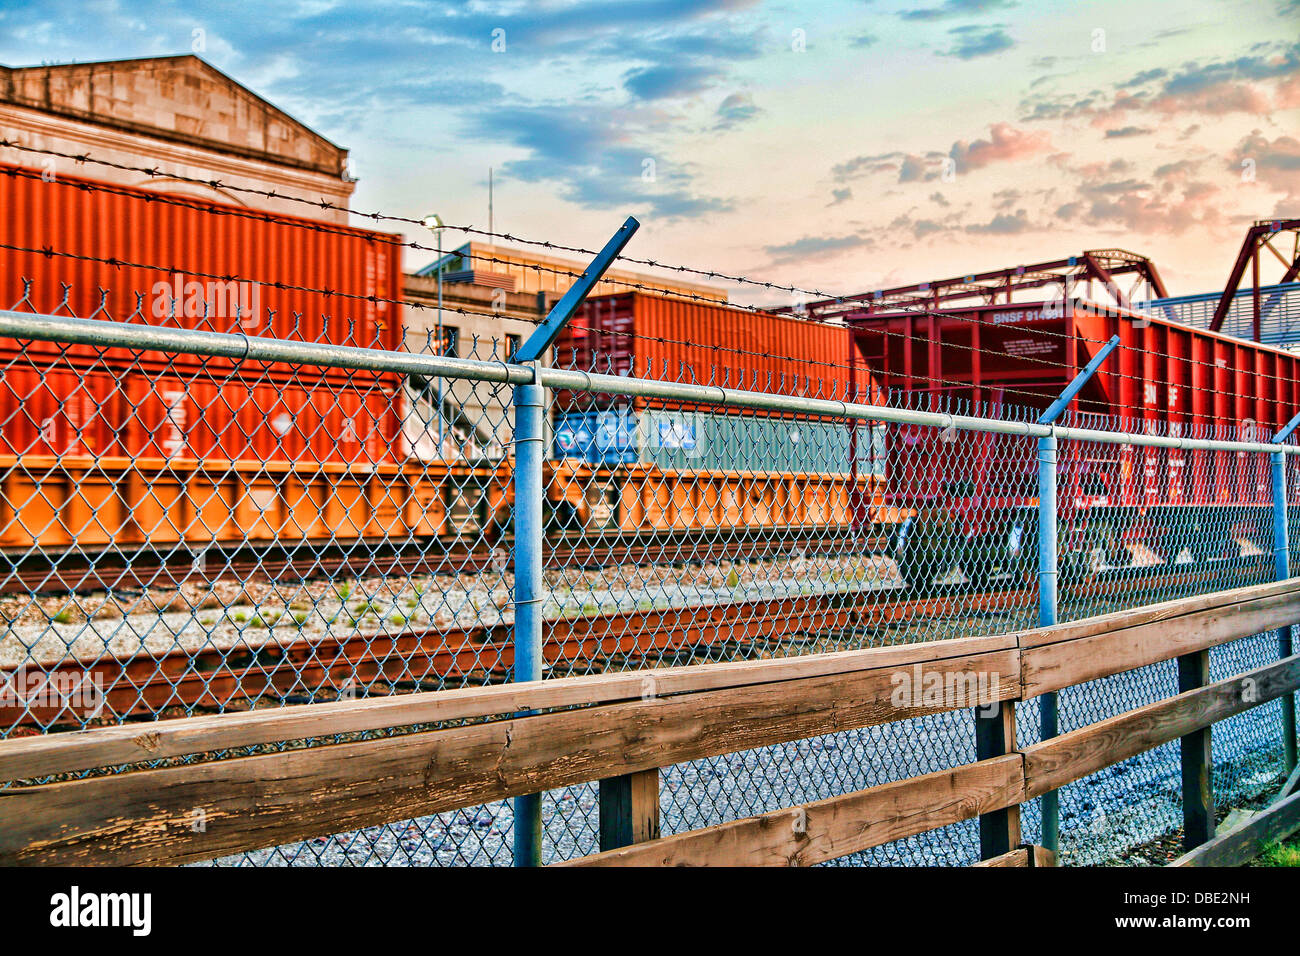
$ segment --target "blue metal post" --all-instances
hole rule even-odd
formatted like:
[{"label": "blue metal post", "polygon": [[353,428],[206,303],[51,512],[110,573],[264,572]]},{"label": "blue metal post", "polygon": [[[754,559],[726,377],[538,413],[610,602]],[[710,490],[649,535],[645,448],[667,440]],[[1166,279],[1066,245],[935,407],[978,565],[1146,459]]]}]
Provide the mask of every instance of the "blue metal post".
[{"label": "blue metal post", "polygon": [[[1057,483],[1058,440],[1054,435],[1038,439],[1038,538],[1039,626],[1051,626],[1058,623],[1058,544],[1057,521],[1058,514]],[[1039,418],[1038,424],[1053,425],[1086,384],[1120,343],[1120,336],[1114,335],[1108,341]],[[1059,851],[1059,792],[1051,791],[1041,797],[1041,845],[1055,853]],[[1058,734],[1059,699],[1057,692],[1048,692],[1039,697],[1041,739],[1046,740]]]},{"label": "blue metal post", "polygon": [[[514,681],[533,681],[542,679],[543,577],[543,525],[544,389],[538,384],[513,386],[515,467],[513,475],[514,495]],[[540,794],[529,794],[514,798],[514,862],[516,866],[539,866],[541,862],[541,811]]]},{"label": "blue metal post", "polygon": [[[1058,441],[1055,436],[1046,436],[1038,440],[1038,540],[1039,626],[1050,626],[1057,624],[1058,580],[1057,503],[1057,463]],[[1052,790],[1041,797],[1041,845],[1055,853],[1059,847],[1059,792]],[[1045,740],[1058,735],[1058,696],[1055,691],[1040,695],[1041,738]]]},{"label": "blue metal post", "polygon": [[[1273,532],[1275,579],[1281,581],[1290,577],[1289,559],[1288,492],[1286,470],[1286,455],[1279,451],[1272,454]],[[1287,693],[1281,699],[1285,773],[1290,774],[1297,766],[1297,746],[1295,696]],[[1289,657],[1293,652],[1292,630],[1289,626],[1278,629],[1279,657]],[[1300,415],[1296,415],[1271,441],[1279,445],[1285,442],[1300,424]]]},{"label": "blue metal post", "polygon": [[[514,425],[514,603],[515,607],[513,679],[517,682],[542,680],[543,616],[544,597],[543,556],[543,461],[545,453],[545,390],[535,383],[513,387]],[[637,220],[629,216],[562,298],[553,307],[545,320],[509,359],[513,363],[536,363],[547,354],[558,334],[639,228]],[[541,794],[529,794],[514,798],[514,862],[516,866],[540,866],[542,833]]]}]

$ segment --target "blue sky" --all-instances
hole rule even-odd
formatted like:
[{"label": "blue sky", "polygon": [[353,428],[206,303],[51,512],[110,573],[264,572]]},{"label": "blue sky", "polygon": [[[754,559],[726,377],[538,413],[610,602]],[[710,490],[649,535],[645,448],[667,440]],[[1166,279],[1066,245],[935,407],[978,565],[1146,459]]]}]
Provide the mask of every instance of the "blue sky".
[{"label": "blue sky", "polygon": [[[353,206],[417,216],[436,210],[448,221],[485,226],[487,168],[496,168],[496,227],[572,245],[596,246],[630,213],[644,221],[629,253],[843,293],[1116,246],[1154,256],[1174,292],[1206,291],[1222,284],[1245,228],[1254,219],[1300,212],[1300,1],[1059,3],[982,0],[763,2],[756,0],[562,0],[492,2],[89,2],[0,3],[0,64],[15,65],[189,52],[199,30],[206,59],[351,151],[360,182]],[[780,301],[738,290],[739,300]]]}]

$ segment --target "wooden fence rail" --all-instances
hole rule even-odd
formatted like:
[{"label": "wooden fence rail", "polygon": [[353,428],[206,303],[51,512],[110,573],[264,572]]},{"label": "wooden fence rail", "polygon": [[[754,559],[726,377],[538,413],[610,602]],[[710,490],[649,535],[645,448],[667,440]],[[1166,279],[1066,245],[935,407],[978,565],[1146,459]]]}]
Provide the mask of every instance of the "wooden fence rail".
[{"label": "wooden fence rail", "polygon": [[[1175,738],[1187,742],[1216,722],[1300,688],[1300,655],[1210,684],[1021,749],[1014,739],[1014,704],[1050,691],[1146,665],[1200,653],[1227,641],[1300,623],[1300,578],[1017,633],[773,660],[701,665],[180,719],[0,741],[0,818],[0,864],[172,864],[206,859],[592,781],[601,781],[601,853],[570,861],[570,865],[810,865],[980,815],[985,856],[1020,860],[1018,804]],[[977,707],[977,762],[699,830],[659,838],[657,769],[673,764],[940,712]],[[942,687],[942,694],[901,700],[895,692],[904,678],[914,687]],[[273,751],[218,759],[176,760],[240,747]],[[82,778],[37,782],[99,768],[117,771]],[[400,732],[333,743],[337,736],[396,730]]]}]

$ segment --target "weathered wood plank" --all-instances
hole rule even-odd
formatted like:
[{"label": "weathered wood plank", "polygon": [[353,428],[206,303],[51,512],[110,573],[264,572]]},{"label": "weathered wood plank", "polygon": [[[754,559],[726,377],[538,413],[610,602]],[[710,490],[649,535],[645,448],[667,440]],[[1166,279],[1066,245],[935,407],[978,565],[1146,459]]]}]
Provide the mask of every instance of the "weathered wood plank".
[{"label": "weathered wood plank", "polygon": [[1021,757],[1013,754],[883,785],[799,806],[568,861],[565,866],[804,866],[823,862],[1021,802],[1023,785]]},{"label": "weathered wood plank", "polygon": [[1008,868],[1030,868],[1032,864],[1032,848],[1020,846],[1001,854],[974,863],[971,867]]},{"label": "weathered wood plank", "polygon": [[1257,857],[1263,845],[1272,841],[1285,839],[1300,829],[1300,794],[1295,794],[1256,814],[1252,819],[1236,829],[1221,835],[1181,856],[1170,865],[1180,867],[1236,866]]},{"label": "weathered wood plank", "polygon": [[1057,863],[1055,853],[1042,846],[1030,844],[1022,844],[1016,848],[994,857],[974,863],[972,867],[1021,868],[1055,867]]},{"label": "weathered wood plank", "polygon": [[1278,595],[1300,593],[1300,578],[1293,578],[1278,582],[1271,582],[1177,599],[1045,627],[1029,629],[1017,634],[1019,645],[1023,648],[1044,646],[1152,623],[1158,623],[1206,610],[1225,608]]},{"label": "weathered wood plank", "polygon": [[1300,592],[1289,592],[1222,607],[1215,607],[1189,614],[1068,641],[1021,649],[1026,698],[1209,648],[1227,641],[1271,630],[1300,620]]},{"label": "weathered wood plank", "polygon": [[307,705],[118,726],[0,741],[0,780],[29,779],[69,772],[284,741],[438,722],[514,714],[522,711],[601,704],[868,670],[1014,648],[1014,636],[999,635],[759,661],[717,663],[588,676]]},{"label": "weathered wood plank", "polygon": [[[138,724],[0,741],[0,779],[13,780],[274,742],[450,720],[477,718],[534,709],[607,703],[643,696],[647,680],[662,695],[865,669],[897,662],[934,659],[1015,646],[1030,648],[1176,618],[1206,608],[1227,607],[1275,594],[1300,593],[1300,578],[1210,595],[1203,595],[1014,635],[966,639],[757,662],[723,663],[478,688],[309,705]],[[1066,656],[1076,660],[1085,655],[1074,652]]]},{"label": "weathered wood plank", "polygon": [[1294,655],[1277,662],[1192,691],[1168,698],[1028,747],[1023,750],[1026,761],[1026,799],[1030,799],[1109,766],[1271,700],[1300,687],[1300,655]]},{"label": "weathered wood plank", "polygon": [[[994,699],[1009,700],[1019,694],[1017,650],[1001,650],[949,659],[570,710],[393,737],[0,791],[0,863],[117,863],[184,862],[433,813],[670,764],[968,706],[952,699],[899,707],[893,699],[899,673],[942,684],[951,676],[998,675],[988,686]],[[190,825],[201,809],[207,826],[198,833]]]}]

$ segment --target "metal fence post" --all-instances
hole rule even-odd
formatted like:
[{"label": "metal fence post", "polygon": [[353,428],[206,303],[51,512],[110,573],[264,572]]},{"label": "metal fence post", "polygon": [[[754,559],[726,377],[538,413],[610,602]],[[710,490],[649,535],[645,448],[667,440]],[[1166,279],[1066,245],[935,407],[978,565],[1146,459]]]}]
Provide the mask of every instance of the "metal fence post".
[{"label": "metal fence post", "polygon": [[[1058,623],[1058,597],[1059,569],[1057,519],[1058,438],[1054,435],[1039,438],[1038,445],[1038,542],[1039,626],[1052,626]],[[1121,342],[1119,335],[1113,335],[1074,378],[1038,419],[1038,424],[1053,425]],[[1041,796],[1041,845],[1053,853],[1059,853],[1059,793],[1051,790]],[[1047,740],[1058,735],[1059,698],[1056,691],[1040,695],[1040,739]]]},{"label": "metal fence post", "polygon": [[[546,318],[509,358],[511,362],[532,365],[535,383],[513,387],[515,468],[514,475],[514,560],[515,582],[514,681],[540,680],[542,676],[543,600],[543,533],[545,394],[536,377],[537,363],[548,353],[560,332],[640,226],[635,218],[628,217],[571,287],[552,308]],[[514,861],[516,866],[539,866],[541,862],[541,794],[531,794],[514,798]]]},{"label": "metal fence post", "polygon": [[[515,681],[541,680],[542,674],[543,578],[543,526],[544,388],[536,384],[514,385],[513,393],[515,462],[513,476],[514,498],[514,597],[515,613],[513,643],[514,660],[513,677]],[[514,798],[514,862],[516,866],[539,866],[541,862],[541,794],[528,794]]]},{"label": "metal fence post", "polygon": [[[1281,581],[1290,577],[1289,558],[1288,491],[1286,455],[1280,451],[1272,453],[1273,540],[1275,579]],[[1293,693],[1281,696],[1283,744],[1285,773],[1290,775],[1297,765],[1296,707]],[[1293,653],[1292,628],[1284,627],[1277,630],[1279,657],[1285,658]],[[1284,443],[1300,424],[1299,414],[1272,438],[1272,444]]]},{"label": "metal fence post", "polygon": [[[1057,624],[1058,576],[1057,505],[1057,463],[1058,441],[1055,436],[1045,436],[1038,440],[1038,546],[1039,626],[1050,626]],[[1041,796],[1041,845],[1054,853],[1059,852],[1059,792],[1054,790]],[[1039,696],[1041,739],[1045,740],[1058,735],[1058,694],[1054,691]]]}]

